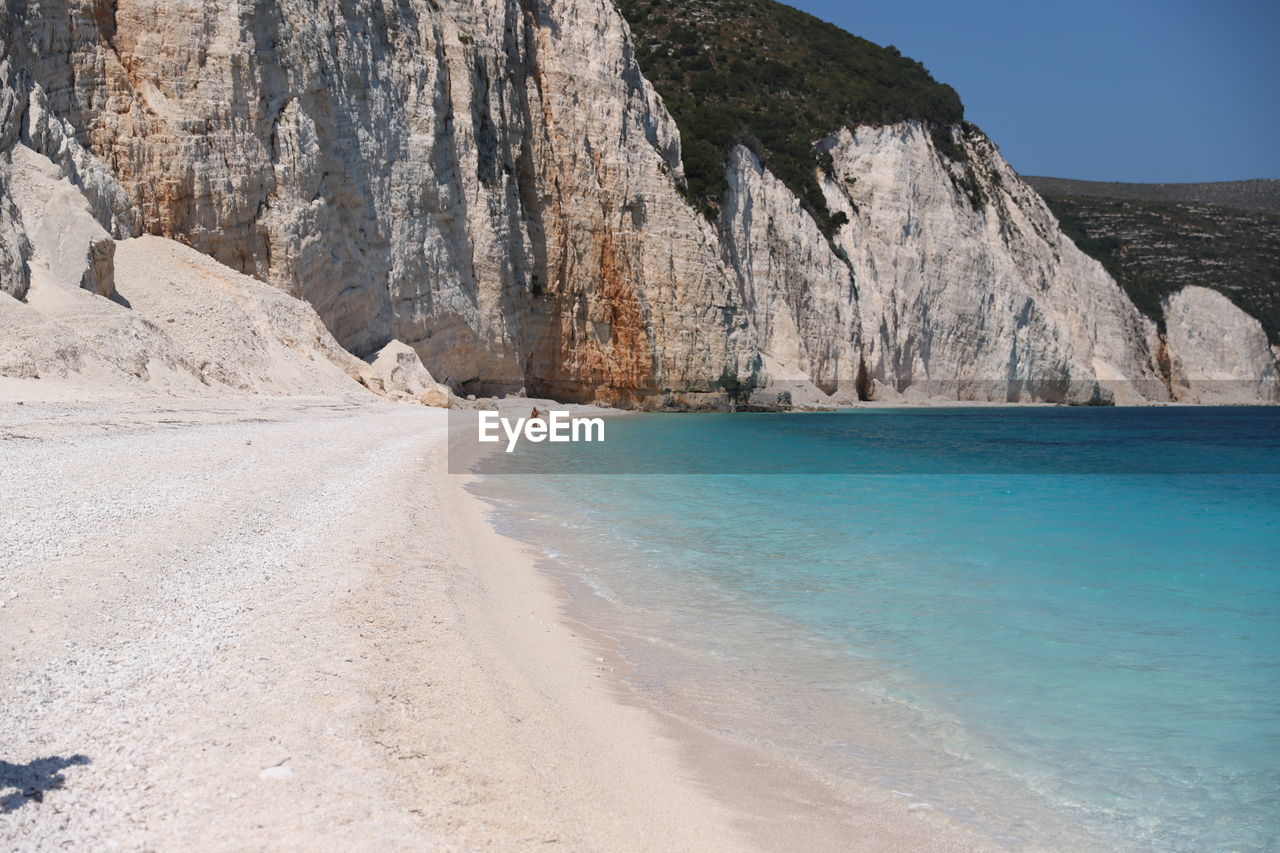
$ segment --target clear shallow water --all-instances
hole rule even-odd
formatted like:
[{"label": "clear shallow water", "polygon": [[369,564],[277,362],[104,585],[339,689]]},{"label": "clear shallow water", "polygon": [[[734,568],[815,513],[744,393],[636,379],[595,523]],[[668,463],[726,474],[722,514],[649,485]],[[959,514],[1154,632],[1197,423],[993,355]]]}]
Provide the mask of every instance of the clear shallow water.
[{"label": "clear shallow water", "polygon": [[604,447],[538,446],[495,462],[480,488],[499,507],[500,526],[547,549],[550,567],[574,593],[579,615],[620,638],[639,688],[744,739],[768,745],[842,778],[872,780],[917,806],[945,809],[1009,844],[1177,850],[1262,850],[1280,843],[1280,409],[951,409],[800,415],[651,416],[610,420]]}]

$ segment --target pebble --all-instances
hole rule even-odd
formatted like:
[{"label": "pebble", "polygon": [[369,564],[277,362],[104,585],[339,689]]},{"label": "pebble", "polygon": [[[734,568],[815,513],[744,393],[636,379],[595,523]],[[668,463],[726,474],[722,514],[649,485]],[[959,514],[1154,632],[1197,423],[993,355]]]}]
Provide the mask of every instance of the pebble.
[{"label": "pebble", "polygon": [[294,775],[292,770],[287,766],[283,764],[266,768],[259,773],[259,778],[271,780],[282,780],[290,778]]},{"label": "pebble", "polygon": [[[147,419],[87,406],[74,424],[42,414],[43,441],[0,447],[0,505],[8,509],[0,540],[0,760],[20,764],[48,756],[84,754],[91,760],[62,769],[63,782],[38,801],[0,814],[0,850],[106,849],[108,839],[129,850],[168,849],[163,831],[243,831],[244,802],[255,794],[241,783],[257,776],[341,813],[340,783],[306,772],[294,783],[288,755],[253,749],[279,715],[275,708],[245,708],[236,700],[246,674],[272,683],[293,673],[284,660],[258,658],[255,648],[323,602],[353,587],[350,555],[326,543],[357,507],[371,507],[431,441],[433,418],[414,411],[317,417],[309,411],[263,424],[257,416],[278,417],[280,403],[236,403],[230,417],[254,416],[254,421],[158,428]],[[266,456],[245,463],[244,447],[263,437]],[[212,786],[238,777],[242,782],[217,795]],[[352,773],[375,773],[359,764],[358,743]],[[237,809],[220,805],[238,788]],[[263,814],[286,820],[269,802]]]}]

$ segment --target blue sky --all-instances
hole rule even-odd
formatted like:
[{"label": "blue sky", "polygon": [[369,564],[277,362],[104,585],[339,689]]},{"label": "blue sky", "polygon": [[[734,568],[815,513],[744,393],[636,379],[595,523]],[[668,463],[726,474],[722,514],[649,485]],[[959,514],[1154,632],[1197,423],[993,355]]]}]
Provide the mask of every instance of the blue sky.
[{"label": "blue sky", "polygon": [[965,105],[967,118],[988,132],[1017,170],[1023,173],[1097,180],[1146,181],[1207,181],[1280,176],[1280,0],[1220,0],[1211,3],[1182,0],[1072,0],[1068,2],[985,0],[789,0],[791,4],[879,44],[891,44],[924,64],[936,79],[956,87]]}]

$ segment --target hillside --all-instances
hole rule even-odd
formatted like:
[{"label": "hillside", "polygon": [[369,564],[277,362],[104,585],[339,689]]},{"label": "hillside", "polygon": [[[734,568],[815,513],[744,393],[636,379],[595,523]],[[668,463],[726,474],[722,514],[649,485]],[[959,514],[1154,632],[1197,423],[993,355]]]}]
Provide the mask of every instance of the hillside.
[{"label": "hillside", "polygon": [[842,126],[883,125],[916,118],[940,126],[963,121],[961,99],[951,87],[934,81],[921,63],[901,55],[893,46],[881,47],[794,8],[768,0],[619,0],[618,7],[631,25],[640,67],[662,96],[681,133],[689,200],[711,217],[717,213],[726,188],[725,163],[732,144],[743,143],[798,196],[825,231],[840,226],[842,219],[832,220],[814,174],[819,158],[813,143]]},{"label": "hillside", "polygon": [[1102,262],[1143,312],[1163,324],[1162,299],[1189,284],[1216,289],[1261,322],[1272,344],[1280,343],[1280,216],[1264,210],[1280,209],[1279,181],[1250,181],[1215,184],[1110,184],[1030,177],[1028,181],[1042,194],[1064,229],[1082,250]]},{"label": "hillside", "polygon": [[1067,196],[1154,202],[1200,202],[1242,210],[1275,214],[1280,215],[1280,180],[1270,179],[1197,183],[1134,183],[1089,181],[1037,176],[1022,176],[1024,180],[1043,195],[1057,197]]}]

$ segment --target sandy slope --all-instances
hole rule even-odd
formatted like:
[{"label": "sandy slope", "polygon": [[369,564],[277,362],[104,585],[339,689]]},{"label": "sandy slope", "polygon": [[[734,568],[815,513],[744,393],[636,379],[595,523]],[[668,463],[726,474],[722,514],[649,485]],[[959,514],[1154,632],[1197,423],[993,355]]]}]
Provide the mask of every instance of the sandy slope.
[{"label": "sandy slope", "polygon": [[[183,244],[149,235],[113,242],[92,217],[88,200],[48,159],[19,144],[13,151],[13,194],[31,243],[30,287],[22,302],[0,291],[0,394],[29,399],[65,400],[94,398],[137,399],[144,396],[315,395],[361,399],[369,395],[360,382],[369,367],[338,345],[309,304],[223,265]],[[95,241],[104,252],[97,266],[89,264]]]},{"label": "sandy slope", "polygon": [[[482,578],[464,561],[471,548],[441,503],[443,411],[387,404],[359,407],[316,403],[238,403],[212,415],[206,406],[2,407],[0,553],[0,742],[10,779],[25,766],[49,776],[62,764],[41,759],[87,757],[59,770],[66,783],[39,802],[2,790],[12,810],[0,815],[0,848],[98,847],[114,841],[126,849],[332,849],[515,848],[556,840],[576,849],[718,847],[730,842],[720,807],[685,781],[672,747],[642,711],[611,702],[584,647],[574,645],[540,579],[526,564],[488,565]],[[516,640],[535,655],[536,679],[501,648]],[[540,693],[551,671],[560,693]],[[25,777],[27,791],[42,785],[38,772]]]}]

